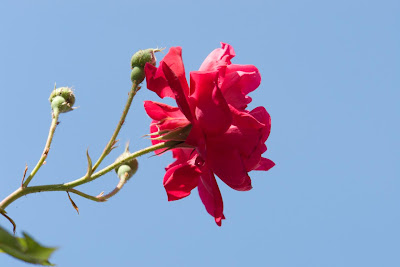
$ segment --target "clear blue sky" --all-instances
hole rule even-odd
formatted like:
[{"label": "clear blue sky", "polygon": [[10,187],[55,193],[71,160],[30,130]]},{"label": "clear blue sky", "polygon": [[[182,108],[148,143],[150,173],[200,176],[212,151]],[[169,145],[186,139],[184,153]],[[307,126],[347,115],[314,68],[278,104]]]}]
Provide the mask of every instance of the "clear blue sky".
[{"label": "clear blue sky", "polygon": [[[172,159],[168,153],[160,157],[141,158],[139,172],[116,197],[103,204],[72,196],[81,211],[79,216],[72,208],[65,193],[46,193],[26,196],[8,207],[8,213],[17,222],[19,235],[23,229],[43,243],[61,247],[50,259],[61,267],[111,266],[258,266],[287,267],[400,266],[400,172],[399,168],[400,62],[400,1],[195,1],[1,1],[0,6],[0,198],[5,197],[19,186],[25,163],[33,167],[42,151],[50,122],[50,107],[47,99],[54,85],[75,87],[78,109],[62,116],[47,163],[34,179],[33,184],[66,182],[82,176],[86,170],[85,153],[86,147],[94,159],[101,153],[116,124],[130,88],[130,56],[142,48],[182,46],[186,71],[197,70],[205,57],[222,41],[233,45],[237,55],[233,62],[239,64],[252,64],[258,67],[262,76],[261,87],[250,95],[254,99],[250,107],[265,106],[272,116],[272,132],[267,144],[269,149],[265,156],[277,164],[270,172],[250,172],[254,189],[248,192],[237,192],[220,183],[227,218],[220,229],[206,212],[196,192],[184,200],[168,203],[162,184],[164,168]],[[143,100],[157,100],[156,94],[143,89],[134,100],[133,108],[120,135],[121,145],[104,163],[110,163],[122,152],[124,143],[130,139],[132,151],[147,146],[151,143],[140,137],[148,132],[149,119],[144,113]],[[118,178],[110,173],[99,181],[82,187],[83,191],[93,194],[112,189]],[[0,255],[0,266],[29,266],[6,255]],[[10,229],[8,222],[0,218],[0,224]]]}]

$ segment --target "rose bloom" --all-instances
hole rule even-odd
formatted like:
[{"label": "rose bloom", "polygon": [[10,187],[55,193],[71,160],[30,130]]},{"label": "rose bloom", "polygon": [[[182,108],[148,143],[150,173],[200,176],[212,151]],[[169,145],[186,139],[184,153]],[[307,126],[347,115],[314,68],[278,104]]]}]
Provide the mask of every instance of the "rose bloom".
[{"label": "rose bloom", "polygon": [[[223,200],[215,176],[216,175],[225,183],[235,190],[246,191],[252,189],[251,180],[247,172],[254,170],[267,171],[275,165],[272,161],[261,156],[267,149],[265,143],[270,133],[271,121],[269,114],[264,107],[258,107],[250,111],[245,110],[252,99],[246,95],[258,87],[261,81],[261,77],[257,68],[252,65],[242,65],[232,64],[231,60],[235,55],[233,48],[229,44],[221,43],[221,47],[211,52],[202,64],[199,71],[190,72],[190,87],[187,82],[180,47],[172,47],[161,62],[158,68],[150,64],[146,64],[145,69],[148,89],[155,92],[160,98],[169,97],[176,99],[178,108],[161,103],[150,101],[145,101],[145,110],[152,119],[150,131],[156,137],[175,130],[191,127],[190,131],[184,143],[177,148],[172,149],[173,157],[177,160],[166,167],[166,172],[163,183],[167,193],[169,201],[177,200],[188,196],[193,188],[198,188],[199,195],[208,213],[215,218],[215,222],[221,227],[221,220],[225,218],[223,212]],[[153,145],[166,140],[152,140]]]}]

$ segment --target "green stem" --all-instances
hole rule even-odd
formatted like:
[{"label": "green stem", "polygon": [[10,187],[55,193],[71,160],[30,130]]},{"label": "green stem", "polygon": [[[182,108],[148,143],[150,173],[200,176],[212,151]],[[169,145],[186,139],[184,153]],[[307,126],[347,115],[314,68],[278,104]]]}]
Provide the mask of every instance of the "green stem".
[{"label": "green stem", "polygon": [[97,161],[94,165],[92,169],[93,173],[98,167],[110,151],[111,151],[117,137],[121,128],[124,123],[129,110],[133,99],[136,94],[137,90],[137,84],[135,80],[132,85],[126,104],[120,119],[114,132],[108,143]]},{"label": "green stem", "polygon": [[75,193],[79,195],[87,198],[93,200],[92,197],[81,192],[76,190],[71,190],[71,189],[80,185],[85,184],[91,182],[114,169],[121,164],[122,164],[140,156],[153,152],[153,151],[165,148],[166,149],[173,147],[182,142],[176,141],[168,141],[161,143],[157,144],[132,153],[130,156],[123,159],[112,164],[93,174],[88,179],[87,175],[73,181],[67,183],[61,184],[44,185],[27,187],[21,187],[12,193],[2,201],[0,203],[0,210],[5,210],[6,207],[16,200],[23,196],[33,193],[48,191],[67,191]]},{"label": "green stem", "polygon": [[85,198],[93,201],[100,202],[104,202],[105,200],[103,201],[97,197],[89,195],[78,190],[74,189],[70,189],[65,191],[70,192]]},{"label": "green stem", "polygon": [[46,159],[50,149],[51,144],[58,121],[59,115],[60,113],[58,108],[55,108],[53,111],[51,124],[48,137],[42,154],[41,157],[36,165],[30,174],[23,183],[22,186],[23,188],[27,187],[30,182],[41,167]]}]

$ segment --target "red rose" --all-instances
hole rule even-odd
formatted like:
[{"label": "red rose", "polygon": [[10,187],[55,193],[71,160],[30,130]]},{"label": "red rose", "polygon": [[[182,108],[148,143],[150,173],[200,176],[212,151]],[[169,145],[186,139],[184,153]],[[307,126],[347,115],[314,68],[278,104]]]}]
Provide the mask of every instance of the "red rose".
[{"label": "red rose", "polygon": [[[247,94],[259,86],[261,78],[257,68],[251,65],[241,65],[231,64],[230,60],[235,56],[233,48],[229,45],[222,43],[222,48],[216,49],[206,58],[199,70],[190,73],[190,87],[187,85],[180,47],[173,47],[160,63],[158,68],[149,64],[145,67],[147,87],[158,94],[162,98],[167,96],[175,99],[179,107],[174,107],[157,102],[145,101],[145,108],[148,115],[153,119],[150,129],[151,133],[157,133],[161,134],[191,125],[191,130],[184,143],[185,148],[176,148],[172,150],[175,161],[166,168],[166,173],[164,177],[164,186],[170,201],[180,199],[189,195],[192,189],[198,187],[199,195],[209,214],[213,216],[219,226],[224,218],[222,198],[214,174],[234,190],[246,191],[252,188],[248,172],[252,170],[268,170],[275,165],[272,161],[260,156],[268,149],[264,144],[269,135],[271,123],[269,114],[264,107],[258,107],[250,111],[245,110],[251,101]],[[161,140],[153,140],[152,143],[165,142]]]}]

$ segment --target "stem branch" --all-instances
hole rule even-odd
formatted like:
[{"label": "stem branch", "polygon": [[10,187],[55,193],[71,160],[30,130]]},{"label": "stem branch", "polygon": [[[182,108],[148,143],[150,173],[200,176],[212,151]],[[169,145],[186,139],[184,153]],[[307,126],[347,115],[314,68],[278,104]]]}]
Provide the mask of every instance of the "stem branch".
[{"label": "stem branch", "polygon": [[46,159],[50,149],[51,144],[57,124],[58,124],[59,113],[59,109],[55,108],[53,111],[51,124],[48,137],[42,154],[38,162],[30,174],[23,183],[21,187],[26,188],[35,175],[41,167]]},{"label": "stem branch", "polygon": [[97,161],[94,165],[92,169],[93,173],[98,167],[110,151],[111,151],[117,137],[121,128],[124,123],[132,102],[133,98],[136,94],[137,90],[137,84],[135,80],[132,85],[126,104],[120,119],[112,136],[109,141],[98,160]]},{"label": "stem branch", "polygon": [[95,198],[81,192],[73,189],[73,188],[86,183],[91,182],[109,172],[114,169],[121,164],[122,164],[140,156],[153,152],[153,151],[165,148],[169,148],[181,142],[177,141],[169,141],[161,143],[136,151],[129,156],[119,161],[115,162],[95,173],[91,177],[87,177],[87,175],[73,181],[67,183],[61,184],[41,185],[37,186],[25,187],[21,187],[16,190],[0,202],[0,210],[4,211],[6,207],[16,200],[23,196],[28,194],[41,192],[48,191],[68,191],[90,199]]}]

